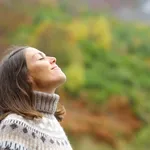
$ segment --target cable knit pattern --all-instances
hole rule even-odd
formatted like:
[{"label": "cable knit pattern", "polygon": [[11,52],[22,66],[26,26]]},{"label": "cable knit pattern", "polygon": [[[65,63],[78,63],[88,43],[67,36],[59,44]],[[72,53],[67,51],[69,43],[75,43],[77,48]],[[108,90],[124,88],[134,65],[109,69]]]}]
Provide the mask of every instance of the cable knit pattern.
[{"label": "cable knit pattern", "polygon": [[40,119],[29,120],[22,117],[22,116],[16,114],[12,114],[8,115],[4,120],[3,119],[0,125],[0,150],[72,150],[72,148],[65,133],[63,129],[55,117],[54,114],[56,110],[58,101],[59,101],[59,95],[55,94],[49,94],[41,92],[34,91],[33,96],[33,104],[35,105],[36,109],[42,113],[43,113],[43,117]]}]

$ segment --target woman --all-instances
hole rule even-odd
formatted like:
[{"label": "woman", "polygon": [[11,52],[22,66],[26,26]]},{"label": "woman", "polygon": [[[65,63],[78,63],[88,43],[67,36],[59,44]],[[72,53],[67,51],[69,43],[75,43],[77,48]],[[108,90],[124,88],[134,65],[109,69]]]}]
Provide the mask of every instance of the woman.
[{"label": "woman", "polygon": [[0,150],[65,150],[72,150],[71,146],[63,130],[58,121],[62,121],[65,111],[63,107],[58,110],[57,106],[59,99],[59,95],[55,94],[55,89],[65,82],[66,78],[65,74],[61,70],[56,63],[56,58],[47,56],[42,52],[34,48],[30,47],[18,47],[13,49],[13,51],[3,59],[0,65]]}]

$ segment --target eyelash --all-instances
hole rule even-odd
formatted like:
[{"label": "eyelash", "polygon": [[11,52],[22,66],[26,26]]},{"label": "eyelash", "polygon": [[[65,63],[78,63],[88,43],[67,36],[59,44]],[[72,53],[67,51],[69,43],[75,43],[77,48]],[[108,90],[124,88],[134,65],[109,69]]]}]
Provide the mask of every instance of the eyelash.
[{"label": "eyelash", "polygon": [[43,60],[45,58],[41,58],[38,60]]}]

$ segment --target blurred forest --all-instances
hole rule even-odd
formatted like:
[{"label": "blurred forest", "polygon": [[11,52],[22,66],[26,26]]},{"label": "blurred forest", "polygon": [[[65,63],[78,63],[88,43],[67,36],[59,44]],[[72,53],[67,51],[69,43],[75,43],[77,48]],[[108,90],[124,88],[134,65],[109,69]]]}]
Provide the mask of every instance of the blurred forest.
[{"label": "blurred forest", "polygon": [[[11,45],[28,45],[36,48],[51,56],[55,56],[59,65],[67,76],[67,82],[57,91],[60,95],[62,104],[67,108],[67,115],[62,123],[75,150],[149,150],[150,145],[149,141],[150,133],[150,104],[149,100],[150,94],[150,47],[149,43],[150,39],[150,25],[139,21],[128,22],[115,17],[114,9],[119,6],[112,4],[111,13],[107,11],[99,11],[97,6],[96,0],[92,2],[82,1],[85,3],[75,3],[75,1],[38,0],[24,1],[15,0],[11,1],[7,0],[0,0],[0,54]],[[137,7],[136,1],[128,1],[132,6]],[[119,0],[113,1],[119,4]]]}]

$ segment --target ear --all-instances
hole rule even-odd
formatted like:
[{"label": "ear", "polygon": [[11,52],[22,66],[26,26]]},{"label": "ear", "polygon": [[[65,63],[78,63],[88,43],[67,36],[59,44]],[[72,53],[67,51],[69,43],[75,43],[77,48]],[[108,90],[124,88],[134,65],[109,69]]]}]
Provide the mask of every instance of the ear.
[{"label": "ear", "polygon": [[28,75],[27,80],[29,83],[33,84],[34,80],[33,82],[33,79],[31,75]]}]

